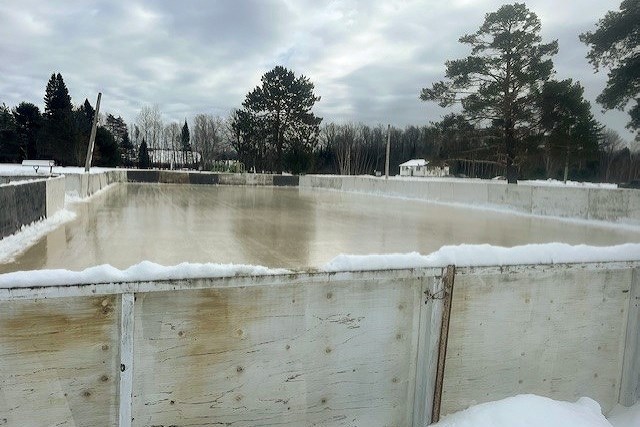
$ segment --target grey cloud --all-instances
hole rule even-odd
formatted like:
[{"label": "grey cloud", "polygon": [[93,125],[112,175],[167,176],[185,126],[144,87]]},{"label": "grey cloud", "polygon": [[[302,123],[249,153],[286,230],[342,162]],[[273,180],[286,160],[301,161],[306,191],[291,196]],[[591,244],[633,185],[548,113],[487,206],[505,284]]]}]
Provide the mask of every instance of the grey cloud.
[{"label": "grey cloud", "polygon": [[[224,114],[241,103],[245,94],[259,83],[259,76],[276,64],[282,64],[312,79],[322,100],[317,107],[318,114],[330,120],[404,124],[426,124],[448,112],[433,104],[420,102],[418,96],[421,88],[443,78],[445,60],[465,56],[469,50],[456,41],[461,35],[475,31],[487,13],[497,9],[503,2],[499,0],[433,2],[426,0],[350,0],[327,2],[292,0],[144,1],[50,2],[25,0],[0,3],[0,51],[4,54],[0,66],[0,101],[12,106],[24,100],[41,105],[47,80],[52,72],[62,72],[76,105],[87,97],[93,104],[97,91],[103,91],[103,108],[132,122],[143,105],[159,104],[166,120],[182,120],[203,112]],[[561,52],[555,59],[559,79],[570,77],[582,81],[593,104],[606,79],[606,73],[594,74],[584,58],[587,49],[577,39],[577,34],[591,28],[606,10],[618,6],[595,0],[539,0],[532,7],[543,21],[544,40],[559,38]],[[601,119],[616,129],[622,129],[625,114],[609,113]]]}]

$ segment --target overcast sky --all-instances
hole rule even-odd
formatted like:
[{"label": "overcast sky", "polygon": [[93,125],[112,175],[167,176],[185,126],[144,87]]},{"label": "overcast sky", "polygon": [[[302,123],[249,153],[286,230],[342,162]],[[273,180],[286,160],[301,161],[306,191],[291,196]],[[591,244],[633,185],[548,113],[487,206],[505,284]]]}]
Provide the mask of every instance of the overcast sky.
[{"label": "overcast sky", "polygon": [[[158,105],[166,121],[190,119],[199,112],[226,116],[231,109],[239,107],[247,92],[259,84],[260,76],[276,65],[283,65],[311,79],[321,100],[314,110],[327,121],[424,125],[440,119],[448,110],[418,100],[420,89],[444,78],[444,61],[468,55],[468,49],[457,41],[462,34],[475,32],[488,12],[494,11],[506,2],[489,0],[366,0],[322,1],[318,0],[82,1],[21,0],[0,2],[0,102],[12,107],[25,100],[42,106],[46,83],[52,72],[61,72],[76,106],[88,98],[93,105],[98,91],[103,92],[101,111],[123,116],[131,124],[143,105]],[[554,59],[558,79],[573,78],[582,82],[597,118],[630,141],[632,135],[623,128],[628,119],[626,113],[610,112],[603,115],[594,100],[606,82],[606,70],[595,74],[585,58],[587,47],[578,41],[578,34],[591,29],[607,10],[618,9],[619,0],[530,0],[528,5],[542,20],[543,41],[559,40],[559,53]]]}]

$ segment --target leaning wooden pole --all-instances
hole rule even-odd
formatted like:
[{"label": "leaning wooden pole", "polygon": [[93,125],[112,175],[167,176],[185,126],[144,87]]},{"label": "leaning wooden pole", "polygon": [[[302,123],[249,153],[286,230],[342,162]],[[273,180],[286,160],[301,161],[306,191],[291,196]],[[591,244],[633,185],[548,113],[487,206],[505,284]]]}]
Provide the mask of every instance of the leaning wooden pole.
[{"label": "leaning wooden pole", "polygon": [[389,179],[389,165],[390,159],[389,161],[390,153],[390,123],[388,126],[387,138],[386,151],[385,172],[385,179]]},{"label": "leaning wooden pole", "polygon": [[88,148],[86,157],[85,166],[85,171],[87,174],[90,170],[95,140],[97,125],[99,111],[101,98],[101,94],[99,91],[97,98],[96,107],[94,115]]}]

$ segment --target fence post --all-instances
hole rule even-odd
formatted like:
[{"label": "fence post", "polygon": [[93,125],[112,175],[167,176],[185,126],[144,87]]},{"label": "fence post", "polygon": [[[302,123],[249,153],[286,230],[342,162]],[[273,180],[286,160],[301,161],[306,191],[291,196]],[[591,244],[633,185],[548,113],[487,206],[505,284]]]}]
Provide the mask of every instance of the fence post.
[{"label": "fence post", "polygon": [[445,365],[448,340],[449,324],[450,320],[452,297],[454,285],[455,273],[455,265],[447,266],[443,275],[443,308],[439,342],[437,369],[431,423],[439,422],[441,405]]},{"label": "fence post", "polygon": [[134,309],[135,295],[132,293],[124,293],[121,297],[120,339],[120,361],[119,400],[119,427],[130,427],[132,423],[132,403],[133,381],[133,355],[134,333]]},{"label": "fence post", "polygon": [[629,304],[627,326],[622,371],[620,392],[618,402],[624,406],[633,406],[640,398],[640,335],[639,331],[640,327],[640,272],[638,268],[633,268],[629,296]]}]

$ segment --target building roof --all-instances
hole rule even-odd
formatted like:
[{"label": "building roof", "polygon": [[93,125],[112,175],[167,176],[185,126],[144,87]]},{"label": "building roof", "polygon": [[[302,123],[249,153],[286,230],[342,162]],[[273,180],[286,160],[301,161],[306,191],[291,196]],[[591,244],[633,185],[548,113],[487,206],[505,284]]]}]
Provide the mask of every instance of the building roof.
[{"label": "building roof", "polygon": [[400,166],[412,167],[421,166],[426,166],[429,162],[423,159],[413,159],[399,165]]}]

